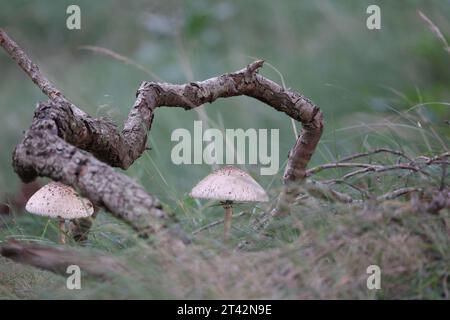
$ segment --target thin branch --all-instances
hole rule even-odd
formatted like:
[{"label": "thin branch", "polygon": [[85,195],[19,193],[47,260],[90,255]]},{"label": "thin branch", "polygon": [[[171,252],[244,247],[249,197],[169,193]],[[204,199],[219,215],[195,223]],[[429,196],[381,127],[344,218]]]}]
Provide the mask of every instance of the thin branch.
[{"label": "thin branch", "polygon": [[380,153],[387,153],[399,156],[404,158],[410,162],[415,161],[409,157],[404,153],[400,151],[383,148],[379,148],[374,150],[363,153],[359,153],[348,156],[345,157],[336,162],[332,163],[323,164],[307,170],[306,175],[308,177],[319,172],[326,169],[339,168],[349,168],[353,167],[368,168],[368,169],[377,167],[377,164],[359,163],[348,162],[359,158],[366,157]]},{"label": "thin branch", "polygon": [[[327,183],[338,180],[345,180],[356,175],[369,172],[382,172],[400,169],[405,170],[410,170],[416,172],[420,172],[428,177],[430,175],[421,169],[425,166],[436,164],[447,164],[446,158],[450,157],[450,153],[446,152],[442,154],[431,157],[420,156],[414,159],[410,158],[401,152],[387,149],[377,149],[371,152],[355,154],[344,158],[339,162],[323,164],[307,170],[305,175],[308,177],[327,169],[338,168],[363,168],[348,173],[341,178],[327,181],[324,181]],[[364,163],[344,162],[347,161],[381,152],[388,152],[405,158],[410,161],[407,163],[400,163],[393,165],[388,165]],[[422,160],[422,168],[420,165]]]},{"label": "thin branch", "polygon": [[414,161],[416,162],[423,161],[426,165],[430,165],[438,162],[445,161],[444,159],[449,158],[450,158],[450,152],[444,152],[444,153],[431,157],[421,156],[417,157]]},{"label": "thin branch", "polygon": [[381,153],[387,153],[399,156],[404,158],[408,160],[408,161],[412,161],[412,159],[402,152],[397,150],[393,150],[384,148],[379,148],[374,150],[363,153],[359,153],[344,157],[337,162],[344,162],[352,160],[363,157],[365,157],[376,154]]},{"label": "thin branch", "polygon": [[429,174],[421,169],[411,165],[407,164],[397,164],[395,165],[390,165],[386,166],[378,165],[371,165],[365,168],[359,169],[348,173],[341,177],[342,178],[327,180],[323,181],[323,183],[336,183],[336,181],[343,181],[355,176],[364,174],[369,173],[379,173],[396,170],[407,170],[421,173],[429,177]]},{"label": "thin branch", "polygon": [[421,190],[420,188],[414,187],[406,187],[404,188],[400,188],[386,193],[378,197],[377,196],[377,201],[381,201],[394,199],[403,195],[409,194],[415,192],[420,192]]},{"label": "thin branch", "polygon": [[305,188],[308,192],[308,194],[314,197],[327,200],[334,200],[341,203],[352,203],[356,201],[350,196],[341,192],[336,191],[329,186],[321,183],[317,181],[311,181],[305,184]]},{"label": "thin branch", "polygon": [[344,180],[336,180],[335,184],[342,184],[346,185],[355,190],[361,194],[367,199],[368,198],[370,198],[370,196],[369,192],[361,187],[357,186],[356,185]]},{"label": "thin branch", "polygon": [[377,167],[382,167],[373,164],[363,163],[342,162],[337,162],[339,163],[329,163],[317,166],[313,168],[307,170],[307,174],[306,172],[307,177],[322,171],[326,169],[339,168],[358,168],[356,167],[362,168],[373,169]]}]

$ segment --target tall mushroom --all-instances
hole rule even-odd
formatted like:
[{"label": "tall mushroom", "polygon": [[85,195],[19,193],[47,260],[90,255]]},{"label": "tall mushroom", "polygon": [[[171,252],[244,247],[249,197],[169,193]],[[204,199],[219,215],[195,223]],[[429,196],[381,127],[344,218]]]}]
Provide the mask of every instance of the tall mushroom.
[{"label": "tall mushroom", "polygon": [[233,201],[248,202],[265,202],[269,200],[267,194],[263,189],[249,174],[242,170],[232,166],[226,166],[215,171],[208,175],[195,186],[190,193],[190,196],[194,198],[211,199],[219,200],[225,210],[224,231],[224,241],[228,240],[228,235],[231,224]]},{"label": "tall mushroom", "polygon": [[45,216],[59,219],[59,229],[60,233],[59,237],[60,243],[65,244],[65,219],[77,219],[91,216],[93,214],[94,210],[93,204],[87,199],[80,197],[73,188],[58,182],[50,182],[37,191],[28,201],[25,208],[29,212],[36,215]]}]

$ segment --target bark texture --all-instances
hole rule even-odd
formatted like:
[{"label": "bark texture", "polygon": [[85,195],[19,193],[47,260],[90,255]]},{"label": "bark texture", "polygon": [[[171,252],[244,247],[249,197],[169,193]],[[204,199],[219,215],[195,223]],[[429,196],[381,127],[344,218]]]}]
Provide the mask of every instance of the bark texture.
[{"label": "bark texture", "polygon": [[126,170],[147,148],[147,133],[151,128],[155,109],[159,107],[180,107],[186,110],[190,110],[208,102],[212,104],[216,99],[243,95],[252,97],[302,123],[303,129],[290,153],[284,176],[284,183],[288,186],[291,182],[302,181],[306,175],[306,167],[319,141],[323,128],[323,118],[320,109],[301,94],[288,90],[258,74],[258,70],[264,65],[262,60],[255,61],[242,70],[201,81],[181,85],[165,83],[143,82],[136,94],[136,100],[121,131],[110,120],[103,118],[93,118],[65,98],[59,90],[42,75],[38,68],[25,53],[4,31],[0,29],[0,44],[48,97],[50,101],[38,103],[31,126],[25,133],[23,139],[16,147],[13,154],[13,165],[16,172],[25,182],[31,181],[39,176],[44,176],[74,187],[85,197],[128,223],[143,235],[148,235],[165,227],[169,219],[158,200],[127,176],[113,169],[115,166]]},{"label": "bark texture", "polygon": [[147,99],[147,107],[153,110],[158,107],[179,107],[190,110],[206,103],[212,103],[217,99],[243,95],[252,97],[264,103],[298,121],[302,124],[303,130],[290,152],[283,179],[285,183],[304,179],[306,174],[306,167],[320,139],[323,129],[323,116],[319,108],[308,99],[301,94],[285,89],[276,83],[258,74],[258,70],[263,66],[264,61],[258,60],[241,70],[202,81],[179,85],[163,83],[145,82],[141,85],[139,93]]}]

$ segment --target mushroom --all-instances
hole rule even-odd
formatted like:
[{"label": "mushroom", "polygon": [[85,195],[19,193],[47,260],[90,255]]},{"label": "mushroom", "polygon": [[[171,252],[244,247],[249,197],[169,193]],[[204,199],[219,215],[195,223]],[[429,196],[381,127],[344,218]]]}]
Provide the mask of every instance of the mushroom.
[{"label": "mushroom", "polygon": [[80,197],[73,188],[58,182],[51,182],[41,188],[31,196],[26,205],[25,209],[29,212],[36,215],[45,216],[59,219],[59,229],[60,233],[59,238],[60,243],[65,244],[65,219],[77,219],[91,216],[93,214],[94,210],[93,204],[87,199]]},{"label": "mushroom", "polygon": [[224,207],[225,211],[224,230],[224,241],[228,240],[228,235],[231,224],[233,201],[248,202],[265,202],[269,200],[267,194],[263,189],[249,174],[242,170],[232,166],[227,166],[214,171],[202,180],[194,187],[190,193],[190,196],[194,198],[211,199],[220,200],[220,204]]}]

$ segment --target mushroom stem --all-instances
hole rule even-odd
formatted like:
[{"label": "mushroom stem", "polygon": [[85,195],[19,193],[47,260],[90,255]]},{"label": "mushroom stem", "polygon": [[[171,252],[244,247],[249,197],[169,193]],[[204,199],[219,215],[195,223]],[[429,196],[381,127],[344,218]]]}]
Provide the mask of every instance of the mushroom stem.
[{"label": "mushroom stem", "polygon": [[60,244],[64,244],[66,243],[65,232],[65,219],[61,218],[59,218],[59,240]]},{"label": "mushroom stem", "polygon": [[224,230],[224,242],[228,240],[228,236],[231,225],[232,215],[233,215],[232,206],[232,202],[230,201],[228,201],[222,204],[225,210]]}]

